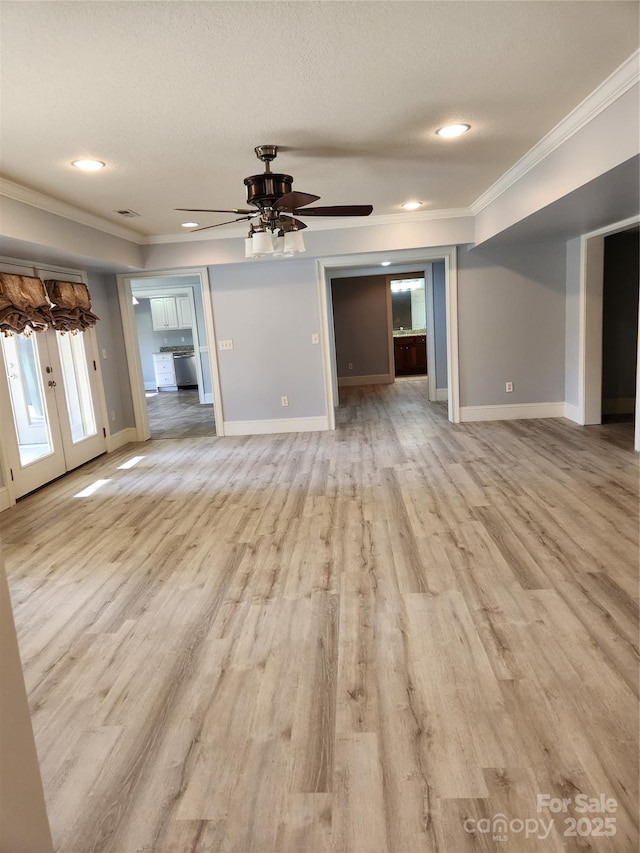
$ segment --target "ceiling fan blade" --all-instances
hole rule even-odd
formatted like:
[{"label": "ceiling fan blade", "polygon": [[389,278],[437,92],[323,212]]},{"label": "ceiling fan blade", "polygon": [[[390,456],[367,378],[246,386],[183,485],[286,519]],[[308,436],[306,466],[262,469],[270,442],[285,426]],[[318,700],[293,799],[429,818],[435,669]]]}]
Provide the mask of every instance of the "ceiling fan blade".
[{"label": "ceiling fan blade", "polygon": [[329,206],[301,209],[303,210],[294,209],[293,211],[296,215],[305,216],[309,215],[314,216],[367,216],[371,214],[373,210],[373,205],[339,205],[335,206]]},{"label": "ceiling fan blade", "polygon": [[173,210],[188,212],[204,212],[227,213],[244,214],[242,215],[253,214],[257,214],[258,211],[247,210],[243,209],[192,209],[178,208]]},{"label": "ceiling fan blade", "polygon": [[288,210],[292,211],[318,200],[321,197],[311,194],[293,191],[282,196],[276,200],[273,206],[275,210]]},{"label": "ceiling fan blade", "polygon": [[281,218],[289,221],[295,223],[298,230],[301,230],[307,228],[307,224],[302,221],[290,216],[286,214],[281,214]]},{"label": "ceiling fan blade", "polygon": [[190,233],[194,233],[198,231],[206,230],[212,228],[219,227],[225,225],[230,224],[241,221],[246,221],[252,218],[256,214],[252,214],[252,216],[246,216],[240,217],[236,219],[221,223],[217,223],[213,225],[196,228],[191,230]]}]

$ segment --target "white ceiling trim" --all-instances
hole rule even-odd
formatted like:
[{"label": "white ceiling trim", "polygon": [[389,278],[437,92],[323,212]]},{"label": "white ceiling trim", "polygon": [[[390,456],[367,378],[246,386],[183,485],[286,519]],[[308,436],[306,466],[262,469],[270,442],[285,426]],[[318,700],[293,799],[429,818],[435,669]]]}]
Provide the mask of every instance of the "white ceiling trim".
[{"label": "white ceiling trim", "polygon": [[[396,225],[408,222],[417,222],[470,217],[474,215],[470,208],[456,208],[439,210],[411,212],[392,214],[371,215],[367,217],[348,217],[314,221],[309,226],[309,233],[324,230],[343,230],[347,228],[383,225]],[[240,236],[246,236],[247,230],[246,225],[237,225],[222,232],[217,230],[207,235],[205,232],[191,232],[184,234],[175,234],[152,236],[142,238],[142,244],[159,244],[203,240],[236,238]]]},{"label": "white ceiling trim", "polygon": [[470,206],[471,212],[476,215],[491,203],[598,115],[640,81],[640,50],[635,52],[558,124],[480,196]]},{"label": "white ceiling trim", "polygon": [[139,233],[123,226],[118,225],[100,217],[34,190],[22,186],[4,178],[0,178],[0,195],[62,217],[80,224],[141,245],[144,241]]}]

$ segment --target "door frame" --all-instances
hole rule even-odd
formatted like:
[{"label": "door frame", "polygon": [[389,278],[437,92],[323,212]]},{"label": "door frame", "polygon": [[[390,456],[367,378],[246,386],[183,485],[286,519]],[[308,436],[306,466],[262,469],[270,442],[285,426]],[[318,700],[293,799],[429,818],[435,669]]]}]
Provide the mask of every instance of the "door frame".
[{"label": "door frame", "polygon": [[458,316],[457,252],[456,245],[439,247],[335,256],[316,260],[318,300],[319,304],[322,352],[328,428],[335,429],[335,409],[338,404],[336,363],[332,355],[335,348],[331,294],[331,280],[338,270],[351,270],[378,267],[381,275],[389,274],[389,267],[381,267],[382,262],[391,261],[391,266],[412,264],[414,268],[424,266],[425,270],[431,262],[445,260],[446,299],[448,420],[453,423],[460,423],[459,368]]},{"label": "door frame", "polygon": [[[579,337],[578,342],[578,422],[583,425],[600,424],[602,420],[602,345],[604,246],[605,237],[630,229],[640,223],[640,216],[635,216],[581,236],[580,245]],[[640,452],[640,337],[639,333],[636,369],[636,408],[634,442],[634,449]]]},{"label": "door frame", "polygon": [[[94,327],[84,331],[87,352],[95,365],[95,371],[97,398],[95,402],[97,426],[104,433],[106,452],[111,452],[113,448],[108,426],[108,412],[96,334]],[[41,272],[51,272],[65,276],[73,276],[89,287],[87,271],[70,267],[51,264],[41,264],[28,260],[4,256],[0,256],[0,266],[12,266],[25,270],[16,274],[31,275],[42,278]],[[9,427],[0,421],[0,468],[4,485],[0,482],[0,512],[16,504],[15,491],[12,487],[10,467],[6,452],[7,437],[5,431]],[[11,406],[6,382],[0,382],[0,394],[3,411],[12,411],[5,406]]]},{"label": "door frame", "polygon": [[[132,281],[142,282],[146,279],[163,279],[182,278],[193,276],[198,278],[202,298],[207,351],[212,384],[214,413],[217,436],[224,436],[224,421],[220,381],[218,368],[216,339],[208,271],[207,267],[163,270],[120,274],[116,276],[125,347],[132,397],[137,441],[146,441],[151,437],[150,430],[134,308],[132,300]],[[176,283],[176,290],[181,289]]]}]

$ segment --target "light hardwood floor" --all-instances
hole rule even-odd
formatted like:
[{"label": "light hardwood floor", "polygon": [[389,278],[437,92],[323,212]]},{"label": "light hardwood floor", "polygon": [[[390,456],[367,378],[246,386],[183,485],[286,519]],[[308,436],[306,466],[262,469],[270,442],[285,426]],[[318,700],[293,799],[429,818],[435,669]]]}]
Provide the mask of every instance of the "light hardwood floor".
[{"label": "light hardwood floor", "polygon": [[215,418],[212,404],[199,404],[198,389],[181,389],[174,391],[147,392],[145,396],[149,420],[151,439],[174,438],[212,437],[216,435]]},{"label": "light hardwood floor", "polygon": [[[404,379],[392,386],[343,389],[336,432],[233,438],[195,438],[132,445],[87,466],[27,498],[0,519],[36,738],[54,839],[59,853],[275,853],[465,853],[469,851],[599,851],[635,853],[638,845],[638,466],[629,425],[581,428],[563,420],[450,425],[441,406],[427,404],[425,379]],[[579,794],[616,799],[615,812],[579,814]],[[568,814],[537,811],[537,794],[570,799]],[[505,840],[496,840],[480,821],[502,813],[512,824]],[[594,836],[606,817],[615,817],[615,837]],[[106,482],[89,498],[76,495],[98,478]],[[570,817],[583,818],[578,836],[565,835]],[[542,821],[528,839],[517,821]],[[135,456],[143,457],[128,470],[117,467]]]}]

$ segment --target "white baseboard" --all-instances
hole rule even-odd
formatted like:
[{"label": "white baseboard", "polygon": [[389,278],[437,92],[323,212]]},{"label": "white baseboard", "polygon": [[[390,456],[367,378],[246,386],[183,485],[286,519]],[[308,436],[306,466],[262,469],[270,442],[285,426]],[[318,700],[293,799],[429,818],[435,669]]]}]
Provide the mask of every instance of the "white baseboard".
[{"label": "white baseboard", "polygon": [[611,398],[602,400],[602,413],[606,415],[612,415],[633,414],[635,409],[635,398]]},{"label": "white baseboard", "polygon": [[0,487],[0,512],[2,512],[10,507],[11,503],[8,490],[6,486],[2,486],[4,487]]},{"label": "white baseboard", "polygon": [[328,420],[326,416],[311,417],[242,421],[224,421],[224,435],[229,436],[237,436],[316,431],[324,431],[329,429]]},{"label": "white baseboard", "polygon": [[440,402],[443,401],[448,401],[448,388],[436,388],[436,401]]},{"label": "white baseboard", "polygon": [[379,375],[368,375],[350,376],[338,377],[338,387],[378,384],[390,384],[394,382],[394,377],[390,374],[381,374]]},{"label": "white baseboard", "polygon": [[563,401],[553,403],[533,403],[504,405],[470,406],[460,408],[460,418],[461,422],[520,419],[555,418],[564,417],[566,405]]},{"label": "white baseboard", "polygon": [[206,393],[205,391],[203,402],[203,404],[213,404],[213,394],[212,392]]},{"label": "white baseboard", "polygon": [[564,417],[578,424],[583,425],[583,422],[580,416],[580,410],[576,405],[565,402],[564,407]]},{"label": "white baseboard", "polygon": [[138,442],[138,437],[136,427],[132,428],[127,428],[119,431],[113,434],[109,437],[109,442],[108,452],[112,452],[130,443]]}]

